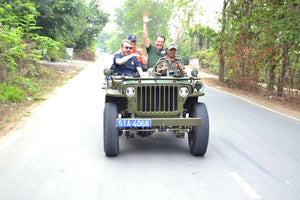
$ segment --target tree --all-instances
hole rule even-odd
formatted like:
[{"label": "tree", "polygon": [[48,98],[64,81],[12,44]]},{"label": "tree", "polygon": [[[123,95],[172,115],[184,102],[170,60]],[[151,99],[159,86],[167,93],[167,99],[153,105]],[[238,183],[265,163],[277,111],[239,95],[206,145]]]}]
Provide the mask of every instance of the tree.
[{"label": "tree", "polygon": [[[300,70],[299,64],[300,40],[300,23],[299,0],[274,0],[270,1],[246,0],[239,1],[231,0],[224,0],[222,14],[220,20],[221,30],[215,35],[211,39],[220,43],[213,47],[218,49],[219,65],[219,81],[225,80],[238,87],[252,90],[258,87],[257,83],[267,81],[269,90],[273,92],[274,86],[277,82],[277,92],[280,97],[283,93],[283,87],[293,87],[298,83],[296,77]],[[187,19],[185,26],[187,30],[194,30],[188,34],[196,36],[201,30],[200,26],[195,25],[196,14],[195,10],[201,11],[201,1],[197,5],[194,1],[188,0],[178,0],[176,3],[177,7],[183,10],[184,14],[183,18]]]},{"label": "tree", "polygon": [[255,57],[253,56],[255,53],[255,49],[254,44],[257,40],[256,35],[256,31],[253,27],[256,19],[256,17],[253,13],[253,8],[257,6],[253,0],[246,0],[242,1],[230,1],[225,10],[226,13],[221,16],[226,17],[221,20],[226,23],[226,29],[222,28],[223,33],[221,32],[218,34],[225,40],[221,41],[221,46],[226,45],[226,52],[222,52],[227,56],[227,66],[231,75],[227,78],[231,83],[243,88],[251,90],[257,87],[256,84],[259,78],[259,70],[255,64]]},{"label": "tree", "polygon": [[23,54],[22,35],[23,35],[21,31],[12,26],[12,25],[17,24],[16,17],[17,16],[12,15],[12,9],[11,5],[7,4],[5,5],[0,7],[0,27],[1,31],[0,32],[0,82],[5,82],[10,74],[16,73],[15,72],[17,64],[15,60],[17,56],[21,56]]},{"label": "tree", "polygon": [[114,33],[110,32],[103,32],[98,36],[97,41],[98,41],[97,46],[106,52],[108,52],[108,48],[106,42],[107,41],[112,37],[113,37]]},{"label": "tree", "polygon": [[189,0],[176,0],[178,1],[173,0],[169,0],[170,3],[175,5],[175,7],[179,9],[183,12],[184,16],[180,18],[182,18],[183,26],[185,30],[185,35],[189,37],[189,45],[191,46],[191,50],[190,55],[200,50],[200,43],[201,37],[204,35],[203,30],[206,28],[202,24],[198,22],[197,18],[202,15],[202,11],[201,2],[197,1]]},{"label": "tree", "polygon": [[44,28],[36,32],[40,35],[49,37],[65,45],[70,46],[74,46],[76,40],[81,34],[82,27],[86,27],[86,22],[84,14],[86,7],[83,0],[66,1],[64,0],[34,0],[36,4],[37,9],[40,13],[40,16],[37,17],[37,25]]},{"label": "tree", "polygon": [[35,68],[32,64],[38,60],[41,56],[40,52],[36,48],[35,44],[31,41],[34,36],[31,31],[38,29],[40,27],[36,27],[34,16],[38,14],[33,3],[29,1],[10,1],[4,2],[1,0],[0,13],[0,76],[1,82],[7,81],[14,76],[22,75],[20,76],[30,75],[31,72],[35,70]]},{"label": "tree", "polygon": [[295,68],[297,67],[292,65],[296,63],[291,63],[292,59],[291,59],[290,55],[293,55],[293,51],[299,52],[295,55],[299,57],[300,45],[300,18],[299,1],[295,0],[288,1],[284,1],[276,0],[273,4],[271,3],[268,4],[273,12],[272,19],[273,19],[270,23],[270,25],[273,29],[278,38],[276,39],[279,41],[279,45],[281,49],[281,62],[280,73],[278,83],[278,95],[282,97],[283,89],[285,85],[284,81],[288,68]]},{"label": "tree", "polygon": [[230,0],[225,0],[223,1],[222,18],[220,19],[221,23],[221,30],[218,36],[219,44],[218,54],[219,64],[219,80],[220,82],[224,82],[225,73],[224,75],[225,69],[225,64],[224,47],[224,35],[226,27],[226,11],[227,5],[228,5]]},{"label": "tree", "polygon": [[49,37],[67,46],[76,48],[81,49],[88,47],[93,47],[96,42],[95,38],[96,38],[108,21],[108,14],[102,11],[98,1],[94,0],[89,1],[89,5],[83,0],[75,0],[71,1],[59,0],[34,0],[37,6],[37,10],[40,12],[40,16],[37,17],[37,25],[44,28],[36,32],[40,35]]},{"label": "tree", "polygon": [[97,39],[99,33],[101,32],[108,21],[108,19],[109,15],[101,10],[100,5],[98,0],[91,0],[88,5],[88,9],[85,15],[87,25],[80,36],[76,41],[76,48],[79,49],[84,49],[88,47],[93,49],[95,44],[96,46],[96,37]]}]

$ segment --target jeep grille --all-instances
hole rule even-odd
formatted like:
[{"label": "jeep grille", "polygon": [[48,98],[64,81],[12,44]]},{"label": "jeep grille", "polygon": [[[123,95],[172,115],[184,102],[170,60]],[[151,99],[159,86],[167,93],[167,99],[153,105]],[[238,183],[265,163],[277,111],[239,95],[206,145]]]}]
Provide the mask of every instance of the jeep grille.
[{"label": "jeep grille", "polygon": [[137,87],[137,99],[138,111],[143,112],[173,112],[177,111],[178,107],[177,108],[178,92],[178,87],[176,86],[140,86],[142,87]]}]

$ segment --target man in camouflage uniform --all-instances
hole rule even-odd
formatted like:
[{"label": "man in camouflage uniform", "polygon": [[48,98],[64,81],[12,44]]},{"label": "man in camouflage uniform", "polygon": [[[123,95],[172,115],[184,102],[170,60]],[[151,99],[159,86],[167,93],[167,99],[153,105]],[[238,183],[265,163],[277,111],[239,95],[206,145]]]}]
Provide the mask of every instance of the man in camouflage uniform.
[{"label": "man in camouflage uniform", "polygon": [[155,66],[155,71],[161,74],[162,75],[168,75],[168,72],[173,71],[175,75],[176,74],[184,75],[184,65],[183,60],[176,56],[176,54],[177,48],[175,43],[169,43],[167,47],[167,56],[160,58],[157,62]]}]

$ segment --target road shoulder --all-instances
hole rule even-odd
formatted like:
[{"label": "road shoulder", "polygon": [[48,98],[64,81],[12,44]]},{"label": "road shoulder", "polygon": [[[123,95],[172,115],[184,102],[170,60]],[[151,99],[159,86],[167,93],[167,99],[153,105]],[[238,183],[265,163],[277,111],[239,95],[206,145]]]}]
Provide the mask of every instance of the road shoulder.
[{"label": "road shoulder", "polygon": [[218,90],[229,93],[236,96],[240,97],[248,101],[261,106],[265,107],[269,109],[285,115],[289,116],[298,120],[300,120],[300,98],[299,94],[291,103],[287,97],[277,97],[276,95],[272,95],[264,93],[260,93],[255,91],[246,91],[231,87],[230,87],[226,84],[222,83],[218,80],[218,76],[211,75],[201,71],[200,75],[204,84],[205,85]]}]

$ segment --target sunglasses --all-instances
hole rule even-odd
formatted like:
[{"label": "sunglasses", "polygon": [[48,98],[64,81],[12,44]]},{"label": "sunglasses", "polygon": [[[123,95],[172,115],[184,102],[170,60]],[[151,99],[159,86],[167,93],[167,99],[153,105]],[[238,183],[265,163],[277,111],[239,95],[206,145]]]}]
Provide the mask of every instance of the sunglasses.
[{"label": "sunglasses", "polygon": [[126,47],[123,48],[127,49],[132,49],[132,47],[131,47],[126,46]]}]

